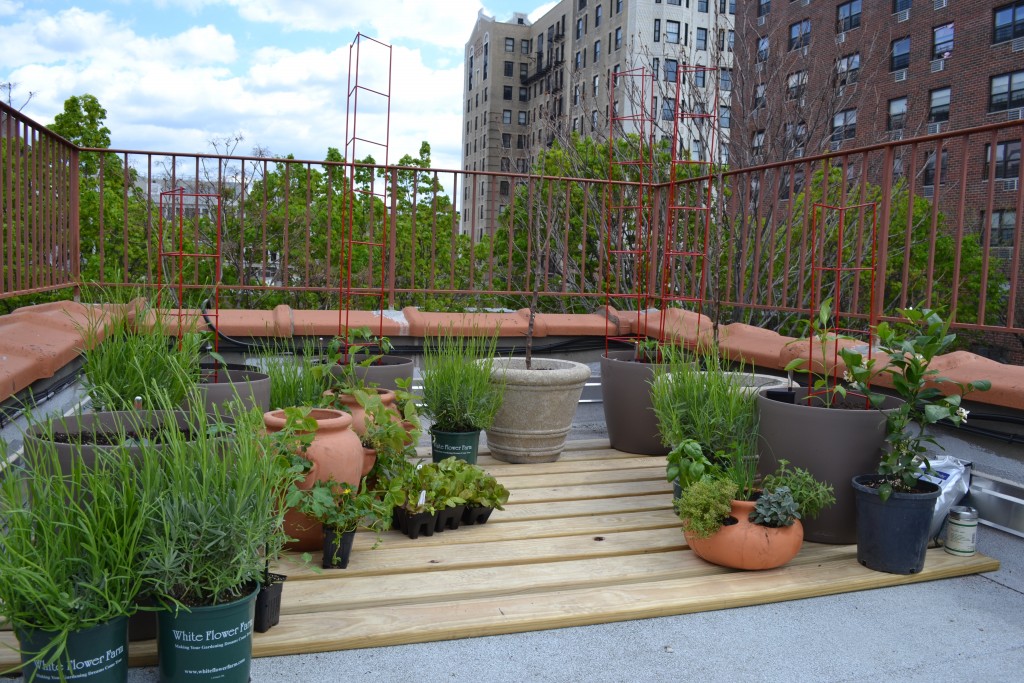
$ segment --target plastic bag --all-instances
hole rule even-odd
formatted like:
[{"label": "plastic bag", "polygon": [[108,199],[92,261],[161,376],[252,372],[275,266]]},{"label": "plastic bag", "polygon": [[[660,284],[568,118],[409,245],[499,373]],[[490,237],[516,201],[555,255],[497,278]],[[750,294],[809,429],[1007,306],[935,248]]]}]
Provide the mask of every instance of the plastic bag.
[{"label": "plastic bag", "polygon": [[921,474],[920,479],[936,484],[940,487],[940,494],[934,509],[929,538],[937,539],[941,532],[950,509],[961,501],[969,491],[971,462],[961,460],[949,455],[941,455],[930,459],[932,474]]}]

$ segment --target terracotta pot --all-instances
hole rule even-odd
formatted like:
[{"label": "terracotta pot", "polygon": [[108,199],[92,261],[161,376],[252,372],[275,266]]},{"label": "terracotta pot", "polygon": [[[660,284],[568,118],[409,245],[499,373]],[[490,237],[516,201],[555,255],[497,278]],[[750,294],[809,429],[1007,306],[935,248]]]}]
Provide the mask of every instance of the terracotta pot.
[{"label": "terracotta pot", "polygon": [[[353,418],[352,430],[361,437],[366,431],[366,424],[365,409],[358,401],[354,395],[343,393],[337,395],[332,391],[324,391],[323,397],[333,397],[345,407]],[[396,398],[393,391],[378,388],[376,390],[386,408],[393,412],[396,419],[401,419],[396,402]]]},{"label": "terracotta pot", "polygon": [[[299,488],[305,490],[311,489],[316,481],[333,480],[358,485],[364,473],[366,458],[359,437],[352,429],[353,417],[343,411],[327,409],[314,409],[308,415],[318,423],[313,440],[304,456],[314,464],[303,481],[298,483]],[[311,551],[322,548],[322,530],[320,522],[291,508],[285,515],[285,532],[297,540],[287,546],[293,550]],[[264,422],[269,433],[281,431],[287,421],[283,409],[264,413]]]},{"label": "terracotta pot", "polygon": [[749,514],[754,510],[755,502],[732,500],[730,516],[736,520],[736,524],[724,525],[716,533],[705,539],[698,538],[684,532],[688,544],[693,552],[704,560],[722,566],[738,569],[755,570],[776,568],[787,563],[797,555],[803,543],[803,527],[798,519],[790,527],[770,528],[755,524],[749,520]]},{"label": "terracotta pot", "polygon": [[372,469],[375,463],[376,463],[377,451],[374,449],[363,447],[363,458],[361,478],[367,476]]}]

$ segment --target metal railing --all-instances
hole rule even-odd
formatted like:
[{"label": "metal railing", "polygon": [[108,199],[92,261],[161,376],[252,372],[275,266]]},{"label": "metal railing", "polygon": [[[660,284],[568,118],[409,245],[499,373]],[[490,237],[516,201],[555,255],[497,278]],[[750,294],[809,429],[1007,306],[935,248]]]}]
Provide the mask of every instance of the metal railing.
[{"label": "metal railing", "polygon": [[[703,286],[704,312],[724,322],[739,321],[784,328],[825,296],[841,294],[845,314],[854,319],[893,316],[899,306],[943,307],[961,330],[1024,335],[1021,249],[1024,202],[1020,157],[1024,122],[1012,121],[739,169],[719,169],[711,176],[713,229],[708,243],[693,245],[697,233],[682,224],[667,232],[665,217],[688,214],[670,209],[704,201],[708,178],[676,178],[672,193],[667,179],[643,189],[645,210],[633,209],[641,184],[626,171],[613,178],[580,178],[356,164],[337,159],[318,161],[259,157],[77,148],[10,108],[0,105],[3,155],[0,159],[0,208],[3,212],[1,299],[93,283],[105,287],[156,286],[160,192],[181,187],[187,194],[220,196],[223,240],[220,267],[190,262],[172,276],[192,293],[185,304],[196,305],[216,283],[224,307],[266,308],[281,302],[305,308],[337,308],[343,267],[351,250],[354,295],[379,295],[382,285],[390,307],[525,307],[535,289],[545,311],[594,311],[612,294],[632,292],[645,282],[649,292],[690,292],[701,286],[690,266],[662,268],[664,250],[704,249],[712,275]],[[212,204],[197,199],[182,211],[194,250],[205,250],[210,237]],[[647,258],[630,260],[616,256],[634,241],[640,220],[650,220],[655,238]],[[863,261],[875,248],[878,278],[859,271],[813,280],[813,269]],[[872,205],[871,212],[839,210],[856,205]],[[664,244],[666,233],[691,244]],[[347,238],[350,211],[357,235]],[[386,245],[381,255],[363,242]],[[815,243],[811,229],[823,230]]]}]

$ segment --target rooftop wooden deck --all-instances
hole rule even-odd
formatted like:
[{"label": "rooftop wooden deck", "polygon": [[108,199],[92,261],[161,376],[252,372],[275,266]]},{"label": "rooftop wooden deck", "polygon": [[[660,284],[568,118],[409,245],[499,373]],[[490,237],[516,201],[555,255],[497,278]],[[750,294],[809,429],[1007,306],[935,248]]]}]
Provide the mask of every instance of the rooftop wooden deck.
[{"label": "rooftop wooden deck", "polygon": [[[910,577],[868,571],[856,562],[856,547],[805,544],[798,557],[782,569],[758,572],[733,571],[708,564],[687,550],[678,520],[671,509],[671,487],[664,479],[664,458],[629,455],[608,449],[606,441],[576,441],[555,464],[509,465],[482,455],[479,463],[507,485],[512,496],[504,512],[495,512],[486,525],[466,527],[412,540],[395,531],[387,533],[376,550],[372,533],[358,533],[349,568],[318,573],[294,561],[284,561],[279,569],[290,576],[284,587],[281,624],[254,638],[254,655],[258,657],[413,643],[519,632],[679,614],[782,601],[946,578],[999,569],[998,561],[981,555],[959,559],[939,549],[930,549],[924,571]],[[155,641],[132,643],[130,658],[132,665],[155,664]],[[0,669],[16,663],[16,651],[0,647]],[[0,634],[1,645],[15,646],[11,633]]]}]

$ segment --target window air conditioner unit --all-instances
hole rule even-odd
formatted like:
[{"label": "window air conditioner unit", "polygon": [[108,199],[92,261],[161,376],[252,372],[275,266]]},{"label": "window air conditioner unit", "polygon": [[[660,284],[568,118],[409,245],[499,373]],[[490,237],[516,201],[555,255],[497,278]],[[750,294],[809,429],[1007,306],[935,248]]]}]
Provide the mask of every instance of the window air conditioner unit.
[{"label": "window air conditioner unit", "polygon": [[793,153],[794,158],[802,158],[804,154],[804,150],[801,146],[800,148],[796,148]]},{"label": "window air conditioner unit", "polygon": [[1006,191],[1017,191],[1019,186],[1019,180],[1015,178],[1013,179],[1009,179],[1003,180],[1003,189]]},{"label": "window air conditioner unit", "polygon": [[896,19],[897,23],[901,23],[909,20],[910,13],[910,9],[900,11],[896,15]]},{"label": "window air conditioner unit", "polygon": [[830,150],[834,152],[839,150],[841,146],[841,142],[837,141],[832,141],[829,146]]},{"label": "window air conditioner unit", "polygon": [[934,10],[938,10],[946,8],[948,5],[948,0],[934,0]]},{"label": "window air conditioner unit", "polygon": [[927,129],[927,134],[939,134],[942,130],[942,122],[934,122],[928,124]]},{"label": "window air conditioner unit", "polygon": [[810,0],[801,0],[801,4],[802,6],[806,6],[810,4]]},{"label": "window air conditioner unit", "polygon": [[806,98],[804,97],[800,97],[798,103],[800,107],[805,107],[806,105]]},{"label": "window air conditioner unit", "polygon": [[901,69],[894,72],[894,82],[904,82],[907,78],[907,69]]},{"label": "window air conditioner unit", "polygon": [[802,49],[802,52],[803,56],[807,56],[809,53],[809,48],[808,46],[804,46]]},{"label": "window air conditioner unit", "polygon": [[902,140],[903,136],[903,129],[898,129],[891,131],[890,135],[890,139],[894,141]]},{"label": "window air conditioner unit", "polygon": [[1016,52],[1020,52],[1024,51],[1024,37],[1013,39],[1011,45],[1012,51]]},{"label": "window air conditioner unit", "polygon": [[936,59],[930,62],[930,69],[932,73],[943,71],[944,69],[945,60],[941,58],[940,59]]},{"label": "window air conditioner unit", "polygon": [[760,26],[764,26],[766,22],[766,17],[764,16],[760,16],[757,21],[757,25]]},{"label": "window air conditioner unit", "polygon": [[1011,109],[1007,111],[1007,120],[1024,120],[1024,108],[1017,109]]},{"label": "window air conditioner unit", "polygon": [[921,195],[924,197],[929,198],[934,196],[934,185],[926,185],[922,187]]},{"label": "window air conditioner unit", "polygon": [[836,39],[836,44],[840,44],[845,43],[846,38],[846,34],[845,32],[841,32],[837,34]]}]

